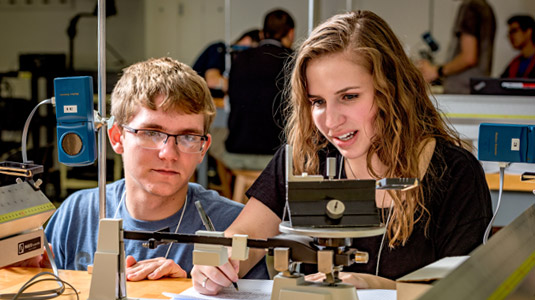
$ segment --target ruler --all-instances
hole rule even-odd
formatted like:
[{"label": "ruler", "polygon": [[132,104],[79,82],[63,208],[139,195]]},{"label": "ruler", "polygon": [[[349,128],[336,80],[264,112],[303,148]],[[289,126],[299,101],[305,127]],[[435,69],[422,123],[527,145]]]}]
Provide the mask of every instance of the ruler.
[{"label": "ruler", "polygon": [[535,205],[532,205],[509,225],[503,228],[488,240],[487,245],[481,245],[473,251],[468,259],[444,278],[440,280],[427,292],[418,299],[423,300],[458,299],[503,299],[513,292],[529,273],[535,269]]},{"label": "ruler", "polygon": [[27,208],[12,212],[6,213],[0,215],[0,223],[4,223],[5,222],[10,221],[21,218],[27,217],[49,211],[55,209],[55,206],[51,203],[46,203],[48,204],[43,204]]}]

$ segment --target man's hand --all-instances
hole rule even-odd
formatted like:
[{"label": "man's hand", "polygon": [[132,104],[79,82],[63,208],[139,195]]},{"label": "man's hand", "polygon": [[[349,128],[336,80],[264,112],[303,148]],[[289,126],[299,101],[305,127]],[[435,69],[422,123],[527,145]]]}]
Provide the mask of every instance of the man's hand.
[{"label": "man's hand", "polygon": [[230,286],[234,282],[238,282],[239,261],[235,260],[231,260],[227,263],[218,267],[195,265],[191,272],[193,282],[193,286],[199,293],[209,295],[217,295],[222,288]]},{"label": "man's hand", "polygon": [[[345,283],[350,284],[354,286],[358,289],[395,289],[396,287],[395,282],[386,278],[381,277],[369,274],[360,273],[344,272],[339,272],[339,278]],[[325,275],[322,273],[316,273],[305,276],[305,280],[310,281],[321,281],[325,279]]]},{"label": "man's hand", "polygon": [[138,262],[131,256],[126,257],[126,279],[130,281],[138,281],[146,279],[154,280],[164,277],[183,278],[187,277],[187,273],[180,266],[170,259],[166,259],[162,257],[145,260]]},{"label": "man's hand", "polygon": [[427,82],[431,82],[439,78],[438,69],[438,67],[432,64],[427,60],[422,60],[417,63],[418,70],[419,69],[420,70],[424,78]]}]

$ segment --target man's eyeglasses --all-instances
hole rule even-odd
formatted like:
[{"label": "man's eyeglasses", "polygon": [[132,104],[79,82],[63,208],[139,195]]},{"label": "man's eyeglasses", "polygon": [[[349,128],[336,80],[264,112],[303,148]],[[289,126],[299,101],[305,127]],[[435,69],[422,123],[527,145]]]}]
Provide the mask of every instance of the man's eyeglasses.
[{"label": "man's eyeglasses", "polygon": [[180,151],[186,153],[197,153],[202,152],[204,146],[207,140],[207,135],[187,134],[177,134],[175,135],[153,130],[145,129],[135,129],[125,125],[121,125],[125,130],[136,135],[136,142],[138,146],[149,149],[161,149],[167,142],[170,136],[175,138],[175,143]]}]

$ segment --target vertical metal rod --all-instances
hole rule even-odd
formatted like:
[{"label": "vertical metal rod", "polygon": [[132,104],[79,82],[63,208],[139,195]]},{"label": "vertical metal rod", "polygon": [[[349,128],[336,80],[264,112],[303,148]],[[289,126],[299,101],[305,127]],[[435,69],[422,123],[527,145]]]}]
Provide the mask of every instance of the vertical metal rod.
[{"label": "vertical metal rod", "polygon": [[231,39],[231,1],[229,0],[225,0],[225,44],[227,49],[225,56],[225,70],[223,75],[228,78],[230,70],[231,64],[231,56],[230,51],[231,51],[230,47]]},{"label": "vertical metal rod", "polygon": [[314,21],[314,0],[309,0],[308,3],[308,35],[310,36],[312,29],[313,31]]},{"label": "vertical metal rod", "polygon": [[[98,0],[98,111],[102,119],[106,118],[106,5],[105,0]],[[99,198],[99,217],[101,219],[106,217],[106,135],[107,127],[105,123],[98,131],[98,145],[99,149],[98,154],[98,176]]]},{"label": "vertical metal rod", "polygon": [[429,29],[428,29],[431,34],[433,34],[433,29],[434,23],[433,25],[434,19],[434,0],[430,0],[429,3],[428,20],[429,24],[428,22]]}]

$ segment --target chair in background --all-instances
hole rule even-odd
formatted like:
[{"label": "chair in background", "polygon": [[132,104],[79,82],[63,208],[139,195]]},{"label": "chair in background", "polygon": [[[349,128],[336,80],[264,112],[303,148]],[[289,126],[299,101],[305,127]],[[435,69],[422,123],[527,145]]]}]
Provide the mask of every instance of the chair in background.
[{"label": "chair in background", "polygon": [[212,128],[211,132],[212,138],[212,144],[208,153],[210,157],[214,159],[216,166],[216,171],[220,184],[209,184],[208,188],[216,190],[223,196],[238,202],[245,204],[248,200],[245,194],[246,190],[251,186],[261,173],[263,170],[252,170],[248,169],[232,168],[225,162],[224,155],[225,150],[224,142],[228,132],[227,128]]}]

